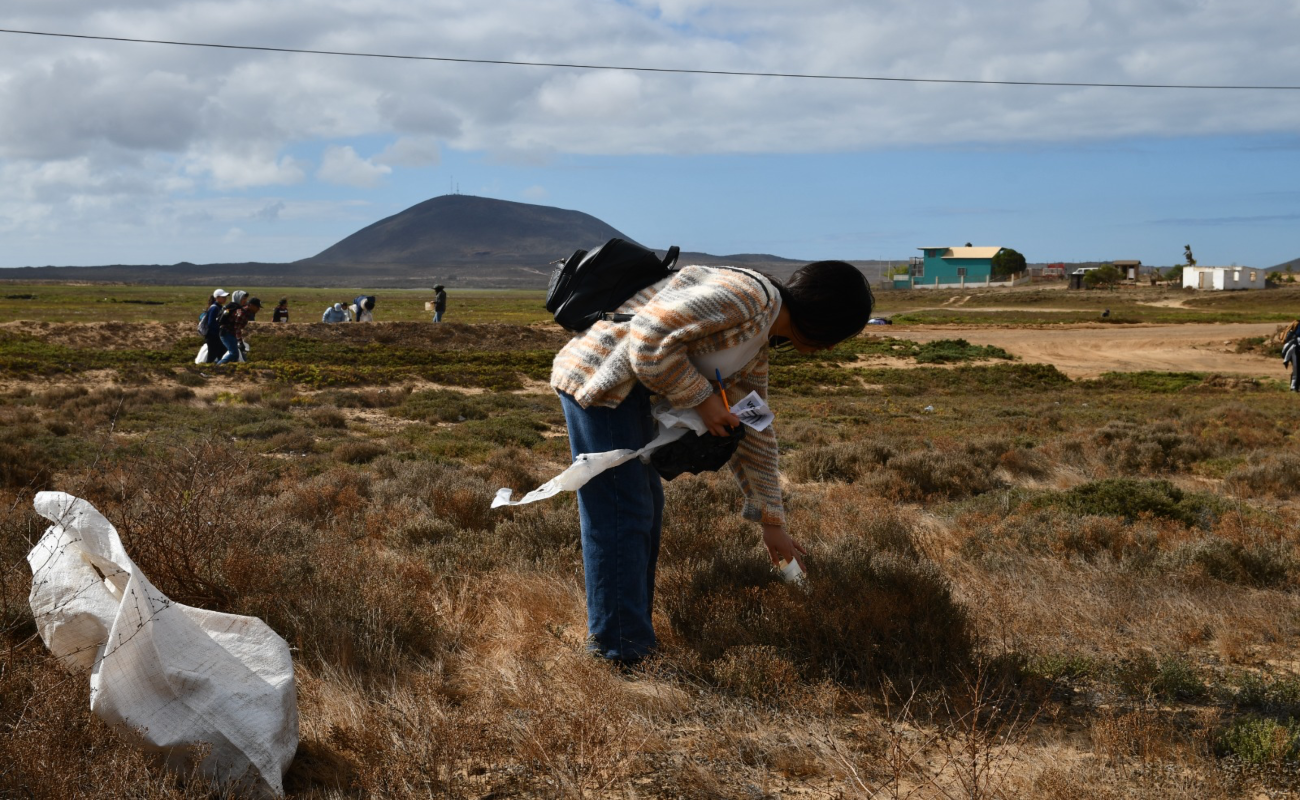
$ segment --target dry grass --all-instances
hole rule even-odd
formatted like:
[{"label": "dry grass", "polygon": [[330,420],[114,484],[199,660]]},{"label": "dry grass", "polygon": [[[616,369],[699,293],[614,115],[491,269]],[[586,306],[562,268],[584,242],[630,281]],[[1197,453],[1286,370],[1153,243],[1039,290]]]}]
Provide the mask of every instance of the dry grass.
[{"label": "dry grass", "polygon": [[776,393],[791,530],[809,549],[807,588],[784,585],[770,568],[729,474],[683,477],[668,484],[656,621],[663,652],[641,672],[627,676],[586,656],[581,561],[574,498],[514,509],[488,509],[496,488],[533,489],[568,461],[558,404],[547,393],[481,393],[405,385],[325,391],[244,371],[209,382],[101,386],[88,380],[9,386],[0,399],[0,797],[210,797],[207,786],[166,773],[88,714],[86,675],[67,675],[46,655],[25,600],[31,579],[23,555],[45,526],[30,510],[33,491],[52,487],[88,498],[117,525],[132,556],[160,588],[178,601],[264,618],[295,648],[303,740],[286,782],[291,797],[578,797],[1073,798],[1242,797],[1294,791],[1295,755],[1287,720],[1300,712],[1300,555],[1293,441],[1300,412],[1281,391],[1190,383],[1172,402],[1165,386],[1141,380],[983,390],[962,375],[915,372],[894,396],[848,389],[833,402],[799,388]]}]

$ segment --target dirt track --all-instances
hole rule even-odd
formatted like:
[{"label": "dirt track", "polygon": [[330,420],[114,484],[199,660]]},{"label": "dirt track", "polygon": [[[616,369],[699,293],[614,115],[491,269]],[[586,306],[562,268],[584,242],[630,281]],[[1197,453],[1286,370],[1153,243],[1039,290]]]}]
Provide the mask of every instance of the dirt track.
[{"label": "dirt track", "polygon": [[1092,378],[1107,372],[1148,370],[1231,374],[1283,379],[1287,373],[1278,359],[1234,352],[1235,340],[1248,337],[1273,335],[1280,327],[1277,323],[1237,324],[1127,325],[1076,325],[1042,328],[967,326],[893,326],[887,335],[923,342],[941,339],[963,338],[975,345],[996,345],[1025,361],[1051,364],[1072,378]]}]

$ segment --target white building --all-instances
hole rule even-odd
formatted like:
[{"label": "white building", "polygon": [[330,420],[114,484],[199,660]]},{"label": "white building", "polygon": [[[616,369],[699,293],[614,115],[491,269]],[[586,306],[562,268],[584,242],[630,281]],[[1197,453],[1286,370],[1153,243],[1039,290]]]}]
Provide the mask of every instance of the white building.
[{"label": "white building", "polygon": [[1266,272],[1261,269],[1246,267],[1214,267],[1184,266],[1182,277],[1182,287],[1203,290],[1218,290],[1261,289],[1266,288]]}]

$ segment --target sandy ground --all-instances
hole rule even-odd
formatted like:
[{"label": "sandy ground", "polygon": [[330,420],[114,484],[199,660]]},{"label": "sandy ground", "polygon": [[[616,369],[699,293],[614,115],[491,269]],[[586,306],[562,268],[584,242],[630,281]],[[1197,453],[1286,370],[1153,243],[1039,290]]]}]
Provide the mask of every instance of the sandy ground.
[{"label": "sandy ground", "polygon": [[1139,371],[1204,372],[1282,379],[1288,376],[1279,360],[1251,354],[1234,353],[1235,341],[1242,338],[1273,335],[1280,326],[1275,323],[1248,323],[1241,324],[1127,325],[1064,325],[1045,328],[967,326],[894,326],[885,334],[918,342],[962,338],[975,345],[995,345],[1027,362],[1052,364],[1071,378],[1092,378],[1107,372]]}]

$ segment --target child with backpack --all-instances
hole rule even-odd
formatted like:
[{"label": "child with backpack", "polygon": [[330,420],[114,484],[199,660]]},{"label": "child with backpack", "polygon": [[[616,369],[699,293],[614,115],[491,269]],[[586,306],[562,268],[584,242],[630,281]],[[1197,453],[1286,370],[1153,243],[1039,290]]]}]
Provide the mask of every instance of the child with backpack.
[{"label": "child with backpack", "polygon": [[[550,384],[560,394],[573,456],[621,449],[640,450],[654,438],[657,429],[651,414],[652,396],[669,401],[676,408],[694,408],[713,436],[724,437],[742,421],[728,408],[710,377],[720,376],[733,399],[755,392],[766,399],[770,349],[792,349],[806,354],[829,348],[865,329],[875,301],[863,273],[843,261],[809,263],[785,284],[758,273],[740,269],[687,266],[642,288],[615,308],[600,309],[555,357]],[[660,476],[650,464],[634,459],[597,475],[578,490],[590,651],[621,666],[633,665],[652,653],[657,645],[651,617],[664,502]],[[786,530],[777,463],[777,441],[771,426],[746,432],[729,463],[745,496],[744,517],[759,524],[771,561],[802,563],[803,549]]]}]

